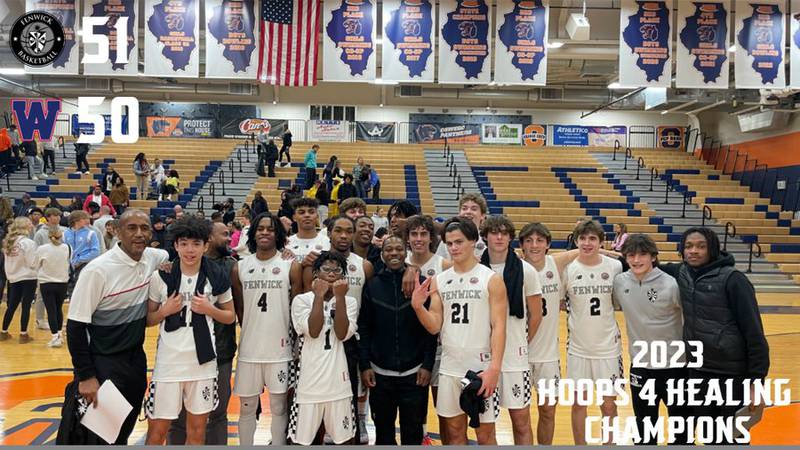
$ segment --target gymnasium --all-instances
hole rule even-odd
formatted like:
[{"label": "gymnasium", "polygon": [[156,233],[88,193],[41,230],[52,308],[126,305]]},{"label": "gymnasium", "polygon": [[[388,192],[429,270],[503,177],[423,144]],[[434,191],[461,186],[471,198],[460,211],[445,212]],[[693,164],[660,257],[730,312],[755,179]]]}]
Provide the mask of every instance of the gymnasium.
[{"label": "gymnasium", "polygon": [[[109,194],[108,205],[144,211],[153,223],[153,247],[170,248],[169,226],[185,216],[224,220],[245,250],[252,205],[261,204],[297,232],[287,196],[311,196],[327,183],[325,216],[338,215],[341,188],[353,181],[377,230],[392,234],[386,212],[403,200],[441,225],[461,212],[462,198],[485,198],[487,216],[507,216],[518,234],[527,223],[540,222],[552,232],[551,256],[577,247],[573,231],[583,221],[597,222],[605,233],[604,250],[620,250],[623,235],[647,234],[656,244],[659,264],[683,262],[679,247],[691,227],[705,227],[717,233],[722,251],[753,286],[769,352],[768,380],[786,380],[789,392],[800,393],[800,363],[789,349],[800,347],[800,117],[800,0],[115,0],[1,0],[0,11],[0,148],[0,211],[6,229],[38,208],[37,231],[53,207],[62,212],[61,225],[71,225],[75,209],[117,224],[123,215],[85,206]],[[40,292],[36,294],[25,335],[17,310],[0,345],[0,445],[55,445],[67,386],[75,376],[66,330],[72,298],[62,304],[63,330],[53,334]],[[750,433],[752,445],[800,445],[800,404],[795,400],[767,406]],[[553,445],[574,445],[570,405],[556,406]],[[263,446],[272,440],[270,394],[262,392],[254,444]],[[227,445],[238,445],[240,400],[228,384]],[[567,375],[568,313],[560,311],[557,329],[561,378]],[[443,445],[434,399],[428,396],[425,444]],[[494,428],[498,445],[516,443],[509,410],[502,408]],[[155,366],[160,327],[147,327],[144,344],[149,380]],[[631,366],[625,312],[611,312],[619,327],[625,380]],[[36,53],[38,44],[52,48],[54,58],[44,65],[23,64],[20,53]],[[47,13],[58,23],[33,31],[19,20],[34,11]],[[127,443],[144,445],[149,424],[141,412]],[[529,414],[535,443],[539,412],[534,394]],[[106,227],[96,232],[112,251],[122,235],[106,235]],[[367,412],[365,440],[375,444],[376,426]],[[631,403],[618,405],[620,420],[634,416]],[[12,290],[2,288],[1,314],[7,312]],[[513,239],[510,247],[522,257],[520,241]],[[589,416],[599,419],[597,406],[589,406]],[[39,43],[36,32],[54,34]],[[142,156],[154,170],[142,172]],[[598,419],[589,426],[600,437]],[[157,166],[164,179],[152,180]],[[470,445],[479,437],[469,428]]]}]

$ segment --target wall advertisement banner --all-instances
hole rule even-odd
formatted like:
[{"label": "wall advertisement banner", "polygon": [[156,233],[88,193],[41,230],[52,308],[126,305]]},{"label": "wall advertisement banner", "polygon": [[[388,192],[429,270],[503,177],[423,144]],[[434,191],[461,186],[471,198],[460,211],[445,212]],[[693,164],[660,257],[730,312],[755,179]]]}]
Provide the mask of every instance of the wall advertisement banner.
[{"label": "wall advertisement banner", "polygon": [[448,143],[471,144],[479,144],[481,140],[481,129],[480,125],[474,124],[452,124],[427,122],[429,123],[411,123],[409,129],[409,142],[414,143],[444,143],[446,138]]},{"label": "wall advertisement banner", "polygon": [[481,124],[481,140],[483,144],[509,144],[518,145],[522,143],[523,125],[519,124]]},{"label": "wall advertisement banner", "polygon": [[147,137],[184,137],[188,138],[207,137],[214,137],[216,129],[216,123],[214,119],[210,118],[198,118],[190,119],[178,117],[149,116],[145,118],[146,130]]},{"label": "wall advertisement banner", "polygon": [[396,126],[394,122],[374,122],[360,121],[356,123],[356,141],[362,141],[380,143],[394,143],[395,139],[395,128]]},{"label": "wall advertisement banner", "polygon": [[616,139],[625,143],[627,134],[627,127],[623,126],[615,126],[611,127],[595,126],[591,127],[572,125],[553,125],[553,146],[587,146],[612,147]]},{"label": "wall advertisement banner", "polygon": [[348,141],[348,133],[349,125],[347,121],[331,120],[314,120],[309,121],[308,140],[315,141],[340,142],[344,142]]}]

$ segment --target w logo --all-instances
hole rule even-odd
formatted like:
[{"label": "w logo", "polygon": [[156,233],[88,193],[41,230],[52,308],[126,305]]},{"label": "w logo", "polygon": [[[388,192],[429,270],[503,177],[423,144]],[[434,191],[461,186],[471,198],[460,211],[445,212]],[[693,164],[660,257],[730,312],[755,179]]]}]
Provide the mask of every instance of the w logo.
[{"label": "w logo", "polygon": [[40,140],[51,140],[58,115],[61,110],[61,99],[11,99],[11,105],[15,121],[18,125],[22,141],[28,141],[33,139],[35,133],[38,134]]}]

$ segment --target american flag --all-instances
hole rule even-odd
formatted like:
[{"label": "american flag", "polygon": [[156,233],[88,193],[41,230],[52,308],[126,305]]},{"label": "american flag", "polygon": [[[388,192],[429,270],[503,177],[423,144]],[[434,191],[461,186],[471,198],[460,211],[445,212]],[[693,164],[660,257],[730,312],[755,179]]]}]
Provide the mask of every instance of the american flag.
[{"label": "american flag", "polygon": [[319,0],[261,0],[262,12],[262,24],[260,34],[260,44],[258,78],[262,83],[286,86],[311,86],[316,85],[319,24]]}]

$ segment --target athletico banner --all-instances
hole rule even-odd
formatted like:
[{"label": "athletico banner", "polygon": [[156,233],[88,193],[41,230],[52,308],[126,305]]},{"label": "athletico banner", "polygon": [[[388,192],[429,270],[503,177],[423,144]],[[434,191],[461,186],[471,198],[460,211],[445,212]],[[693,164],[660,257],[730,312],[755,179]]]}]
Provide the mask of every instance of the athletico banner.
[{"label": "athletico banner", "polygon": [[785,20],[786,6],[784,0],[760,0],[756,2],[745,0],[736,0],[736,30],[735,39],[736,49],[735,80],[736,88],[750,88],[754,89],[769,88],[782,88],[786,87],[785,72],[784,44],[785,38]]},{"label": "athletico banner", "polygon": [[205,78],[215,78],[255,79],[257,74],[258,55],[256,37],[257,33],[255,0],[205,0],[206,35],[205,42],[205,60],[212,63],[205,64]]},{"label": "athletico banner", "polygon": [[525,127],[522,137],[524,146],[535,147],[544,147],[546,144],[547,137],[546,133],[547,125],[531,124]]},{"label": "athletico banner", "polygon": [[44,74],[75,75],[79,74],[79,47],[76,30],[77,24],[76,20],[80,13],[79,6],[79,0],[26,0],[26,12],[35,11],[44,11],[56,17],[63,27],[65,37],[63,50],[57,58],[50,64],[39,67],[24,66],[27,73]]},{"label": "athletico banner", "polygon": [[382,80],[395,81],[434,82],[434,32],[435,8],[431,0],[384,0],[382,14],[384,24],[382,50]]},{"label": "athletico banner", "polygon": [[263,128],[270,137],[281,137],[287,128],[288,122],[284,120],[252,118],[224,123],[221,127],[221,133],[223,138],[246,138],[254,134],[258,135]]},{"label": "athletico banner", "polygon": [[[138,76],[138,20],[139,0],[83,0],[83,7],[84,17],[110,17],[106,24],[94,27],[93,34],[106,36],[109,42],[109,55],[107,62],[99,64],[84,64],[84,75],[103,75]],[[127,23],[125,29],[127,45],[124,49],[117,49],[117,32],[115,26],[121,18],[127,18]],[[85,52],[96,53],[96,45],[84,43]],[[124,53],[127,57],[128,63],[116,63],[118,55]],[[87,22],[83,20],[83,29],[87,28]]]},{"label": "athletico banner", "polygon": [[499,83],[534,85],[546,86],[547,62],[547,45],[549,6],[546,0],[527,1],[523,0],[499,0],[497,6],[497,37],[495,41],[495,59],[494,80]]},{"label": "athletico banner", "polygon": [[309,121],[308,140],[315,141],[344,142],[348,141],[348,130],[349,126],[347,121],[331,120],[314,120]]},{"label": "athletico banner", "polygon": [[518,145],[521,143],[523,131],[523,125],[519,124],[482,124],[481,128],[482,144],[511,144]]},{"label": "athletico banner", "polygon": [[[71,132],[73,136],[77,137],[83,134],[94,134],[94,124],[90,123],[80,123],[78,120],[78,114],[71,114]],[[111,115],[102,115],[105,121],[104,132],[105,136],[111,136]],[[128,115],[122,115],[122,133],[127,133],[128,127]]]},{"label": "athletico banner", "polygon": [[356,141],[362,141],[380,143],[394,143],[395,139],[395,123],[391,122],[366,122],[360,121],[356,123]]},{"label": "athletico banner", "polygon": [[728,0],[716,0],[701,2],[678,1],[678,43],[676,51],[677,64],[676,77],[676,87],[685,88],[727,89],[729,85],[729,69],[730,59],[728,55],[731,9]]},{"label": "athletico banner", "polygon": [[684,147],[684,138],[685,128],[677,126],[659,126],[657,129],[657,147],[662,148],[678,149]]},{"label": "athletico banner", "polygon": [[790,85],[794,88],[800,88],[800,13],[800,0],[791,0],[790,29],[790,58],[791,62],[790,67]]},{"label": "athletico banner", "polygon": [[623,87],[670,87],[672,70],[672,28],[671,24],[672,0],[649,1],[622,0],[620,12],[619,65],[619,84]]},{"label": "athletico banner", "polygon": [[614,145],[615,140],[622,142],[626,142],[627,130],[626,126],[602,127],[590,127],[571,125],[553,125],[553,140],[552,144],[555,146],[587,146],[610,147]]},{"label": "athletico banner", "polygon": [[199,0],[145,0],[145,66],[144,71],[146,75],[161,77],[190,77],[195,78],[199,76]]},{"label": "athletico banner", "polygon": [[444,143],[446,138],[448,143],[480,144],[481,132],[480,125],[472,124],[455,124],[433,123],[418,123],[412,124],[409,128],[409,142],[414,143]]},{"label": "athletico banner", "polygon": [[377,8],[375,0],[330,0],[324,2],[323,17],[324,30],[323,35],[323,80],[328,81],[370,81],[376,79],[376,44]]},{"label": "athletico banner", "polygon": [[146,135],[149,137],[213,137],[216,125],[214,119],[208,118],[189,119],[178,117],[147,116],[146,119]]},{"label": "athletico banner", "polygon": [[477,84],[488,84],[491,80],[491,48],[489,44],[492,27],[492,20],[491,9],[485,0],[441,0],[439,8],[439,52],[438,83]]}]

